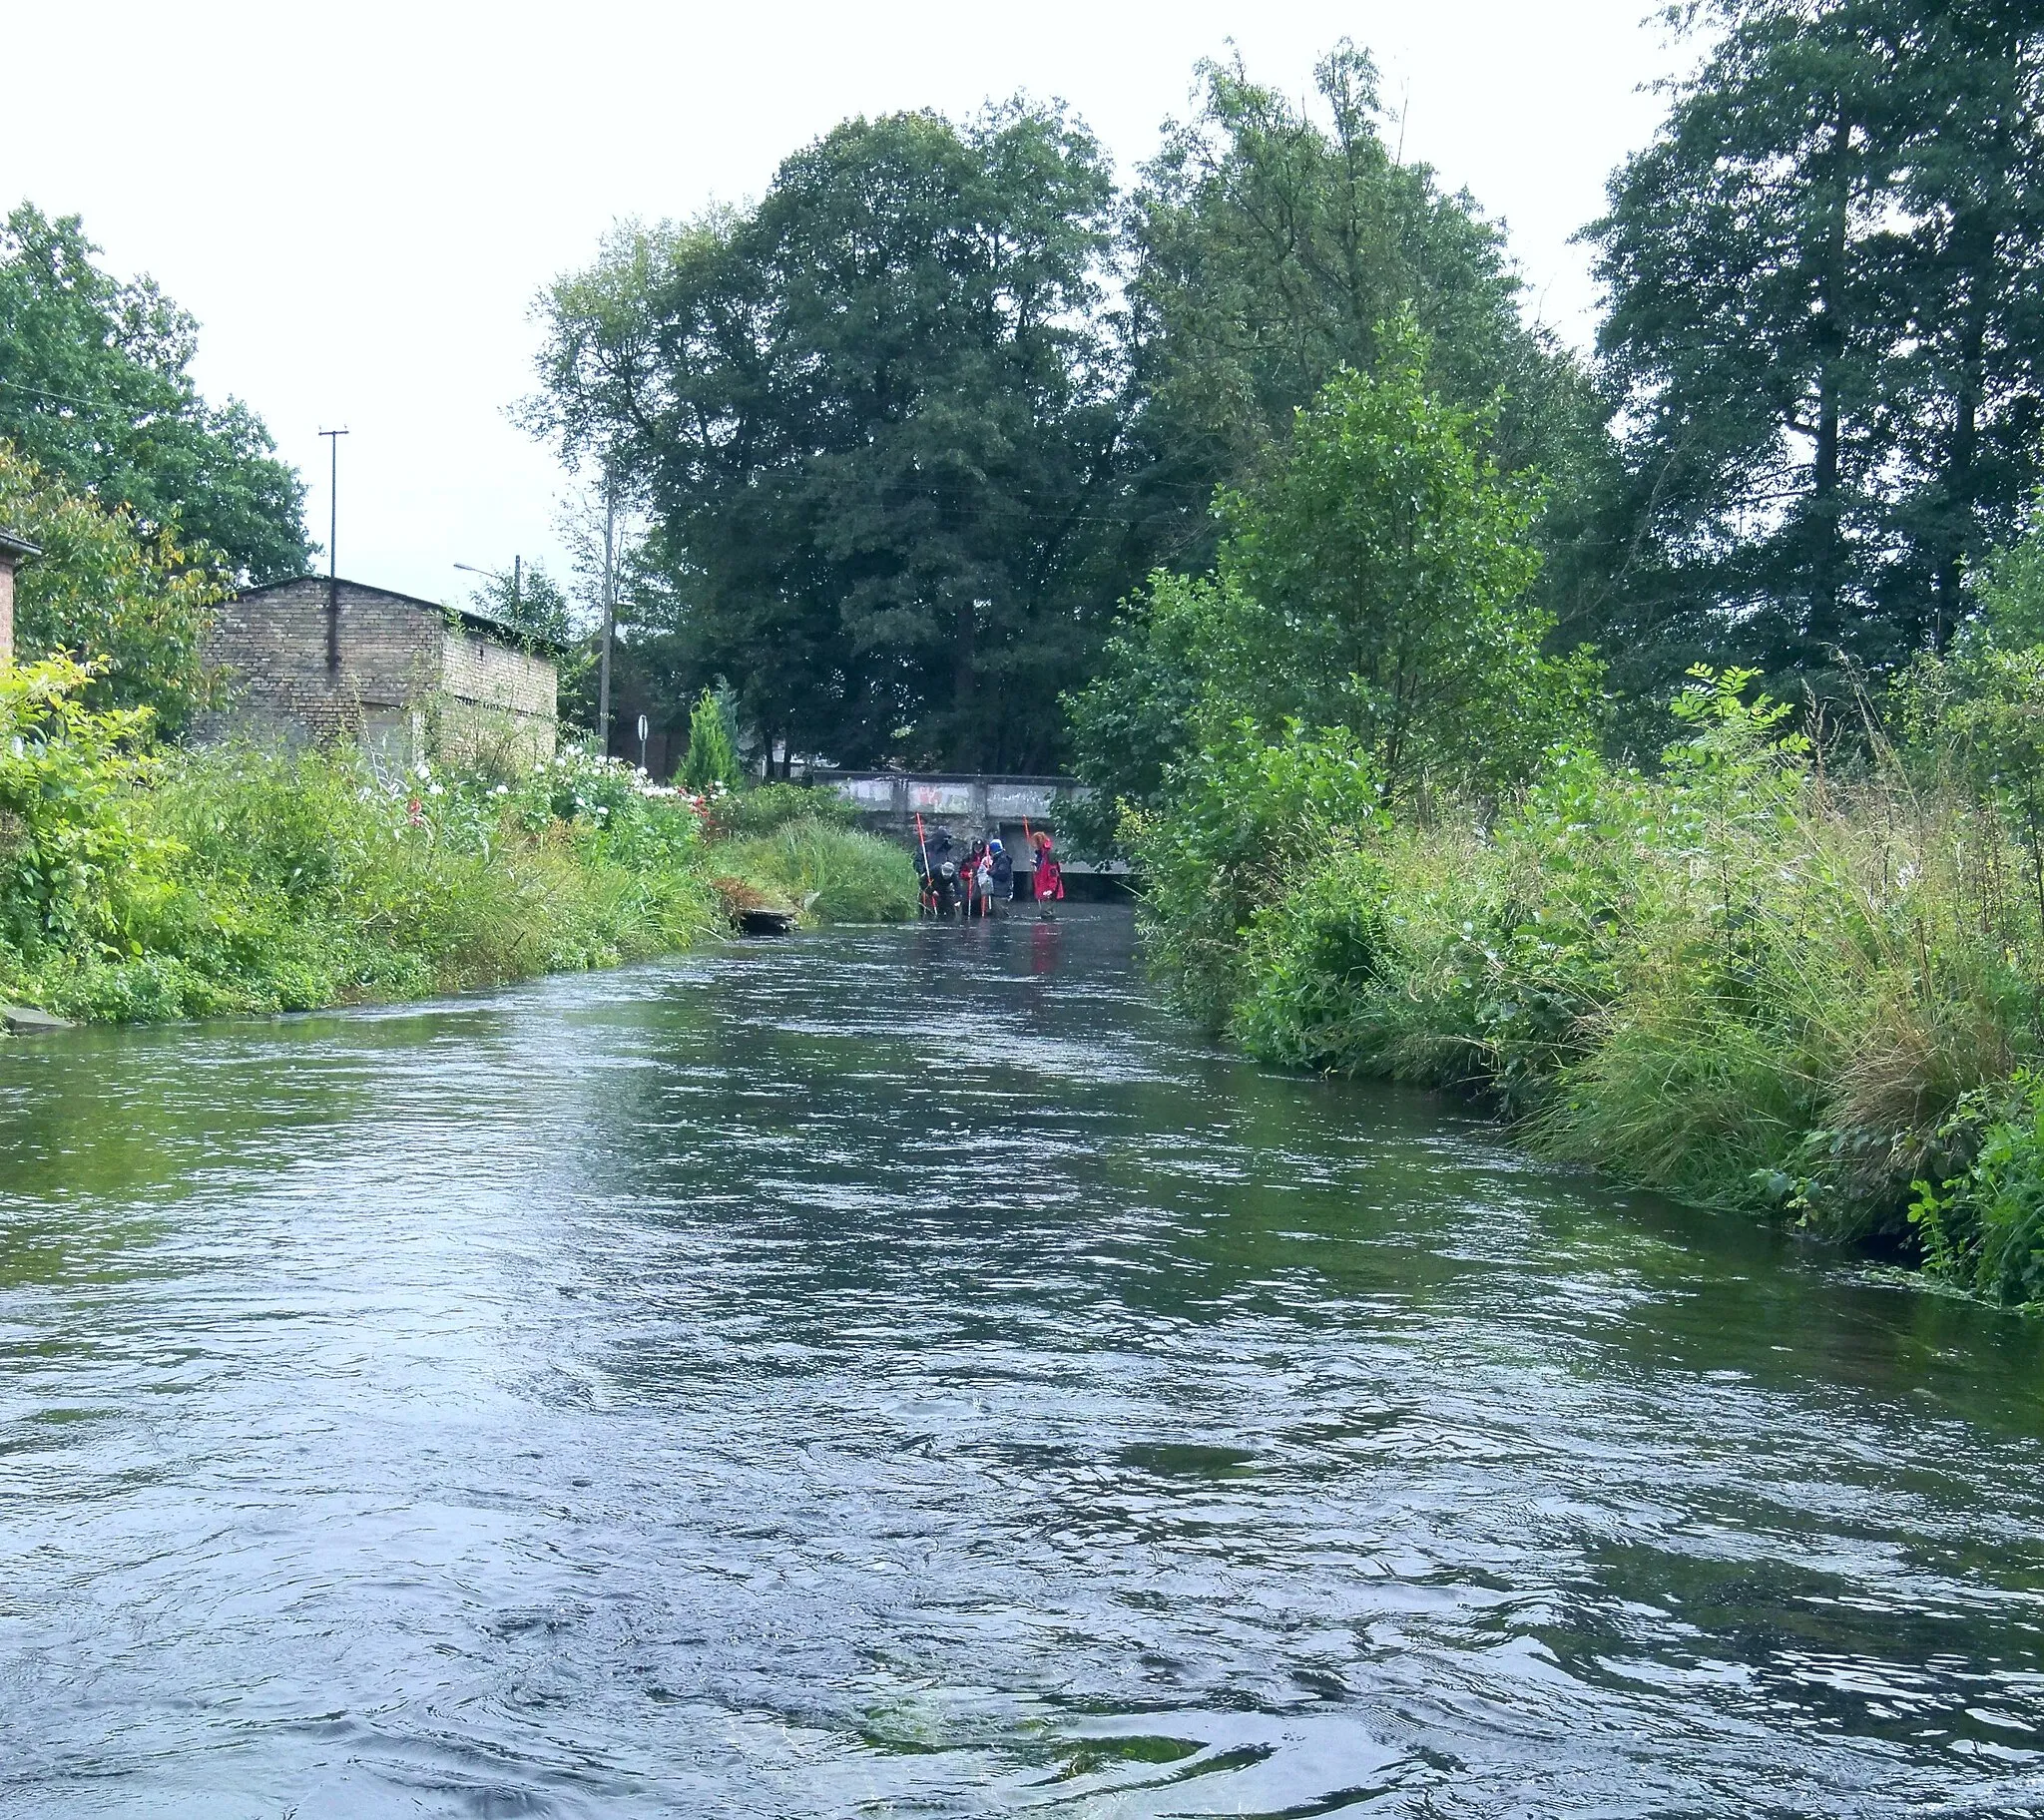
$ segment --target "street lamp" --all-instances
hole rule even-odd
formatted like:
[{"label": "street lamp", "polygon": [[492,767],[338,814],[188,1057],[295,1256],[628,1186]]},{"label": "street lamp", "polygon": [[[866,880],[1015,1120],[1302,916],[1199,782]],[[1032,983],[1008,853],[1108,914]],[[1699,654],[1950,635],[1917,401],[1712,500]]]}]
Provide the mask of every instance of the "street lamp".
[{"label": "street lamp", "polygon": [[[521,610],[522,600],[522,556],[514,556],[513,589],[511,608],[512,619],[515,624]],[[501,572],[468,565],[456,562],[451,566],[457,570],[482,576],[494,581],[502,579]]]}]

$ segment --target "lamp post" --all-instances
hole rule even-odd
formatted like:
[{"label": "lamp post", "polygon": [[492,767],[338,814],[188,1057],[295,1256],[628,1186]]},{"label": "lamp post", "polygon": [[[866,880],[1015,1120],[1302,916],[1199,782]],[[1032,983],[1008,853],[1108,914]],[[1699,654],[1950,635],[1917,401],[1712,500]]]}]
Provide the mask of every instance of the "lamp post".
[{"label": "lamp post", "polygon": [[[522,557],[514,555],[513,588],[511,604],[511,624],[516,627],[522,604]],[[493,581],[503,580],[501,572],[456,562],[451,566],[456,570],[481,576]]]},{"label": "lamp post", "polygon": [[349,433],[346,426],[334,429],[320,429],[317,434],[329,440],[330,462],[329,503],[329,571],[327,643],[327,661],[329,672],[337,674],[339,667],[339,603],[337,573],[337,454],[339,438]]},{"label": "lamp post", "polygon": [[615,474],[607,466],[605,474],[605,503],[606,511],[604,545],[603,608],[599,671],[598,738],[599,751],[607,756],[609,751],[612,652],[615,624],[615,575],[614,571],[616,494]]}]

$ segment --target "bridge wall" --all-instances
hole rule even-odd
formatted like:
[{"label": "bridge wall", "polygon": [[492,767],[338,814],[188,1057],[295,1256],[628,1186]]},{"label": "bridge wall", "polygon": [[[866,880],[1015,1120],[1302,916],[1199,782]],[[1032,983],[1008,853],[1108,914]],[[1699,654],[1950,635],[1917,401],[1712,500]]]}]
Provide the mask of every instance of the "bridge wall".
[{"label": "bridge wall", "polygon": [[[1025,830],[1048,832],[1056,839],[1071,805],[1091,792],[1073,780],[1059,777],[866,772],[815,778],[816,787],[828,788],[856,806],[868,831],[913,843],[918,813],[927,831],[946,826],[960,845],[997,835],[1016,857],[1018,872],[1027,877]],[[1098,867],[1059,856],[1068,876],[1126,873],[1123,862]]]}]

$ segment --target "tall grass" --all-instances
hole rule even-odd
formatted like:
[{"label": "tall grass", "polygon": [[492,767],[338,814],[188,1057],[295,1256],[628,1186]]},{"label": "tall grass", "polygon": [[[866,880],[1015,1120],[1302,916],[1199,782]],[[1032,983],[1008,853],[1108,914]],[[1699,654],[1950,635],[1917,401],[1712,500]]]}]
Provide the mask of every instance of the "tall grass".
[{"label": "tall grass", "polygon": [[[0,991],[73,1017],[128,1020],[278,1010],[421,996],[565,969],[607,965],[686,947],[721,924],[695,819],[685,810],[636,804],[603,766],[575,759],[511,787],[429,771],[381,781],[349,750],[277,755],[246,750],[177,751],[108,782],[96,812],[122,833],[121,855],[64,915],[16,916],[0,948]],[[554,797],[580,790],[591,808],[561,819]]]},{"label": "tall grass", "polygon": [[[1534,1147],[1700,1203],[1785,1212],[1822,1234],[1911,1248],[2000,1296],[2022,1281],[2025,1240],[2003,1242],[1991,1268],[1982,1249],[2029,1218],[2030,1167],[2044,1208],[2044,1115],[2023,1071],[2044,1055],[2044,933],[2023,830],[1950,776],[1908,768],[1881,746],[1841,776],[1719,681],[1694,701],[1694,735],[1653,775],[1581,751],[1557,752],[1538,781],[1497,815],[1438,813],[1427,826],[1391,826],[1380,816],[1293,820],[1282,843],[1288,864],[1212,883],[1192,913],[1174,830],[1150,836],[1152,946],[1190,1003],[1222,1006],[1221,1019],[1255,1055],[1291,1065],[1468,1087],[1488,1096]],[[1225,897],[1237,905],[1209,927],[1203,975],[1182,935]],[[1999,1156],[1992,1179],[1975,1179],[1981,1156]]]},{"label": "tall grass", "polygon": [[798,910],[804,921],[819,923],[871,923],[903,920],[916,914],[918,885],[906,850],[882,839],[810,818],[781,822],[769,833],[724,841],[714,849],[719,867],[766,895]]}]

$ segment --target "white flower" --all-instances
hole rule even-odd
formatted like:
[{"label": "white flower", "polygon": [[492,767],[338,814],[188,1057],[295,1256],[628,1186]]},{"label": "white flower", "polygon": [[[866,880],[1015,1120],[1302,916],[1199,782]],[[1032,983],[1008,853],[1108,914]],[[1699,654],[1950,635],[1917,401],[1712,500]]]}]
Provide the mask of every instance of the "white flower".
[{"label": "white flower", "polygon": [[432,796],[439,796],[445,793],[443,787],[439,782],[434,782],[429,785],[427,793]]},{"label": "white flower", "polygon": [[499,796],[504,796],[509,794],[508,785],[501,783],[494,788],[493,794]]},{"label": "white flower", "polygon": [[421,761],[415,767],[415,774],[417,778],[424,780],[430,778],[430,768],[426,762]]}]

